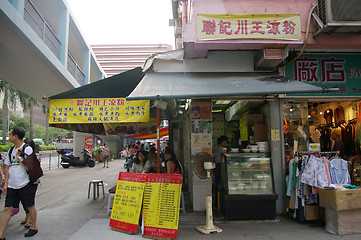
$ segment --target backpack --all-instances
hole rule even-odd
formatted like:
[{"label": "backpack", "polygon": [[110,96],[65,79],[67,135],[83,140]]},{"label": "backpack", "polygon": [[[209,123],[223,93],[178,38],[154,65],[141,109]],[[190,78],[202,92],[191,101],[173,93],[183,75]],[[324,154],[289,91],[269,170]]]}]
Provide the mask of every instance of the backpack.
[{"label": "backpack", "polygon": [[[28,169],[27,172],[29,175],[30,182],[33,183],[37,181],[42,175],[43,177],[43,171],[40,165],[40,162],[37,157],[34,151],[33,152],[31,155],[27,155],[23,152],[24,156],[24,160],[23,163],[26,167]],[[14,148],[14,146],[10,149],[9,154],[11,160],[11,155]],[[25,144],[24,144],[23,150],[29,145]],[[11,165],[11,161],[10,159],[10,163]]]}]

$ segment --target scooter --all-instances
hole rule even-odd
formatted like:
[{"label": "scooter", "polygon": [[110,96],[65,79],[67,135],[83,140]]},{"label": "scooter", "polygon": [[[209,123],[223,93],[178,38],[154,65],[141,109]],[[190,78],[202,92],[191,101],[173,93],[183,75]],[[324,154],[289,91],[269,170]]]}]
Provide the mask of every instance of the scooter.
[{"label": "scooter", "polygon": [[58,153],[62,155],[61,158],[61,164],[63,168],[68,168],[71,166],[85,166],[87,165],[92,168],[93,167],[95,166],[95,161],[92,159],[90,154],[88,150],[86,149],[82,149],[84,150],[80,153],[83,154],[83,159],[80,159],[80,157],[76,157],[72,154],[68,154],[63,150],[57,150]]}]

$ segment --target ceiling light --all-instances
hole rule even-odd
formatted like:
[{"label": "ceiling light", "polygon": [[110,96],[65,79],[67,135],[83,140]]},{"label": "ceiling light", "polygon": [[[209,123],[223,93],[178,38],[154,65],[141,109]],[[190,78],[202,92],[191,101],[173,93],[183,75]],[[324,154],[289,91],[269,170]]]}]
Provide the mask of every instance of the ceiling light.
[{"label": "ceiling light", "polygon": [[232,101],[224,100],[218,100],[220,101],[216,101],[215,105],[227,105]]},{"label": "ceiling light", "polygon": [[216,113],[217,112],[222,112],[222,110],[213,110],[211,111]]}]

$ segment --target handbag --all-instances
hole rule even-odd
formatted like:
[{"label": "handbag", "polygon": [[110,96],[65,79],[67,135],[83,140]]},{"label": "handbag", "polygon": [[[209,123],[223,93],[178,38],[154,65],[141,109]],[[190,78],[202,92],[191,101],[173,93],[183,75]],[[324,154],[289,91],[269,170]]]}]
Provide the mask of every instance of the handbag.
[{"label": "handbag", "polygon": [[[43,171],[40,165],[40,162],[37,157],[34,151],[33,153],[29,155],[24,155],[26,156],[23,162],[24,165],[26,166],[28,174],[29,174],[29,178],[32,183],[36,182],[42,175],[43,177]],[[24,147],[25,149],[25,146]]]}]

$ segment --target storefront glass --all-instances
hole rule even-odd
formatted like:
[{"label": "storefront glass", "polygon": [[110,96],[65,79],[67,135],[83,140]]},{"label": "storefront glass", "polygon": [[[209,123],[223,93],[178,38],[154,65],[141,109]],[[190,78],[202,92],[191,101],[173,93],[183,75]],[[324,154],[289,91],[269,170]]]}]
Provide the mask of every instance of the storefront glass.
[{"label": "storefront glass", "polygon": [[[358,114],[359,102],[355,101],[339,101],[335,102],[314,100],[311,99],[306,101],[287,100],[283,102],[284,130],[285,145],[286,167],[290,159],[294,156],[300,153],[309,151],[309,144],[314,143],[319,144],[319,151],[326,153],[331,151],[330,155],[335,154],[334,139],[333,135],[337,134],[343,143],[342,151],[338,155],[352,164],[352,158],[359,153],[359,133]],[[288,169],[286,168],[286,174],[288,174]]]}]

